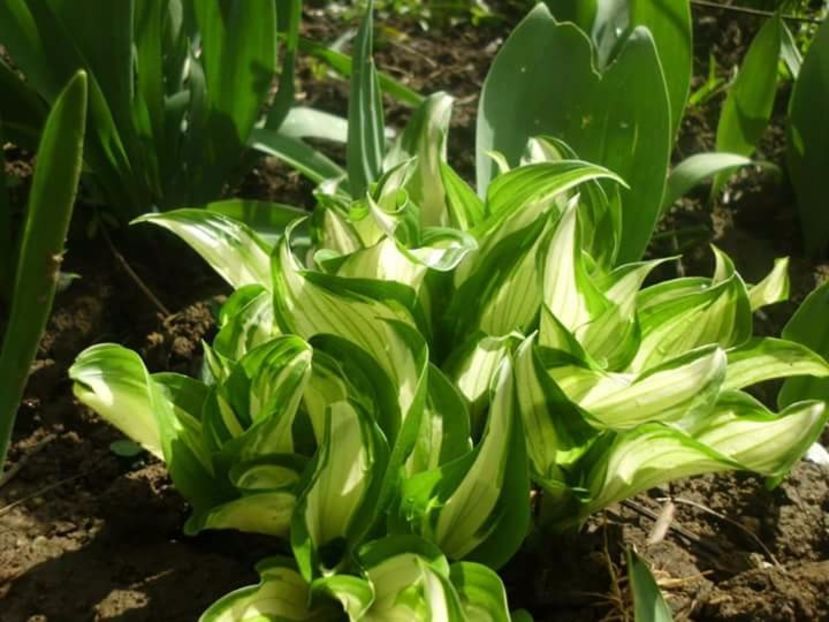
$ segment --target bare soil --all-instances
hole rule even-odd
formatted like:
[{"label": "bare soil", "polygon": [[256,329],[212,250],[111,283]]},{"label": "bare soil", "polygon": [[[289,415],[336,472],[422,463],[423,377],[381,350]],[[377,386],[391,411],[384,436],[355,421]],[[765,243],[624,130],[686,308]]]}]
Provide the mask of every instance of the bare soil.
[{"label": "bare soil", "polygon": [[[0,618],[1,622],[192,621],[216,597],[254,580],[253,563],[281,549],[274,540],[226,531],[186,537],[180,532],[188,507],[171,485],[163,467],[151,458],[120,458],[108,448],[120,435],[74,401],[65,372],[79,350],[95,342],[115,341],[140,350],[152,369],[192,373],[200,366],[200,340],[212,337],[214,312],[227,290],[187,248],[165,240],[156,255],[118,235],[112,243],[172,314],[165,315],[139,290],[102,237],[87,239],[80,225],[73,233],[66,268],[83,276],[59,296],[21,408],[9,464],[17,474],[0,489]],[[554,537],[532,533],[524,550],[503,570],[512,606],[527,608],[539,621],[625,620],[624,547],[634,546],[650,563],[679,620],[720,621],[829,621],[829,469],[802,462],[778,488],[768,491],[759,479],[741,474],[702,477],[654,490],[593,518],[580,533]],[[652,251],[686,253],[682,269],[695,274],[711,270],[709,242],[729,251],[749,280],[761,278],[776,256],[792,255],[794,300],[771,310],[760,322],[760,331],[776,333],[799,300],[829,273],[829,264],[802,256],[792,191],[777,180],[745,172],[729,185],[723,200],[710,204],[704,190],[671,212]],[[504,22],[484,27],[461,26],[423,33],[415,24],[380,24],[377,64],[418,90],[447,90],[457,97],[449,157],[468,178],[472,175],[476,99],[489,62],[517,16],[508,12]],[[709,49],[724,68],[738,61],[759,22],[711,11],[697,11],[698,75],[705,73]],[[310,187],[279,164],[265,160],[236,189],[239,195],[310,206]],[[712,148],[719,99],[688,113],[677,155]],[[300,93],[307,102],[341,114],[345,110],[345,85],[327,79]],[[321,11],[307,9],[307,35],[333,41],[341,26]],[[779,114],[760,153],[780,163],[783,147]],[[673,527],[657,543],[648,543],[656,518],[665,510],[673,498]],[[388,121],[399,124],[405,120],[405,109],[389,101]],[[26,161],[9,163],[25,186]],[[306,62],[300,75],[308,86],[314,67]]]}]

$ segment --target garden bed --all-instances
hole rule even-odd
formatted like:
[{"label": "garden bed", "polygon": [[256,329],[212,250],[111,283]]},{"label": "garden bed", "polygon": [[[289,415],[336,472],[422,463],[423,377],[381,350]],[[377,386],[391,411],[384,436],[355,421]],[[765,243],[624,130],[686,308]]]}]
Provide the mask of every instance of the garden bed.
[{"label": "garden bed", "polygon": [[[84,231],[73,231],[65,269],[83,276],[58,297],[19,418],[9,464],[20,471],[0,489],[0,617],[3,621],[162,620],[172,622],[196,619],[208,604],[231,589],[254,581],[254,562],[280,550],[274,539],[227,532],[209,532],[191,539],[180,532],[188,510],[159,463],[143,454],[133,458],[117,456],[108,446],[121,435],[75,402],[65,372],[79,350],[91,343],[111,340],[138,349],[152,371],[169,370],[191,373],[200,365],[200,341],[212,336],[212,314],[226,289],[189,250],[179,243],[163,244],[160,255],[150,256],[123,237],[86,239]],[[621,568],[625,544],[635,544],[652,569],[681,620],[829,620],[829,468],[803,462],[776,490],[766,491],[761,480],[739,474],[698,478],[650,492],[592,518],[581,534],[529,543],[503,572],[513,608],[527,608],[539,620],[623,619],[624,573]],[[792,299],[764,315],[759,333],[775,334],[803,296],[829,274],[829,266],[802,257],[792,192],[773,179],[742,173],[724,192],[728,200],[707,206],[702,193],[673,211],[661,228],[697,232],[681,242],[687,274],[711,273],[710,242],[728,252],[749,281],[769,271],[774,256],[792,255]],[[473,170],[476,97],[492,57],[516,18],[513,14],[500,24],[425,32],[405,23],[381,22],[377,64],[420,91],[446,90],[457,97],[449,158],[467,178]],[[697,75],[712,49],[723,67],[740,59],[757,25],[756,19],[696,10]],[[239,195],[308,205],[309,186],[277,164],[263,163],[245,180]],[[687,115],[679,145],[689,153],[712,147],[717,101]],[[345,85],[327,80],[300,94],[318,107],[341,113],[345,110]],[[306,29],[316,39],[332,40],[340,30],[327,14],[308,11]],[[668,532],[656,543],[647,542],[669,496],[674,499],[675,514]],[[782,133],[777,126],[760,148],[767,158],[780,161]],[[170,314],[144,295],[115,254],[120,253]],[[398,124],[405,119],[405,109],[391,108],[387,120]],[[655,244],[672,244],[678,237],[662,236]]]}]

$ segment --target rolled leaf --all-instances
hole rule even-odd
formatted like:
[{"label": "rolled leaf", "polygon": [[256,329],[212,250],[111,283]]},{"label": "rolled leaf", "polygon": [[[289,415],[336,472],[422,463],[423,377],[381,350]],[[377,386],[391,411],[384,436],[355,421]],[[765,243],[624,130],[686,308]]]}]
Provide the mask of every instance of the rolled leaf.
[{"label": "rolled leaf", "polygon": [[199,622],[256,622],[265,619],[285,620],[292,622],[333,622],[341,618],[342,612],[332,605],[310,608],[310,587],[297,571],[291,561],[280,558],[273,558],[261,562],[257,567],[260,577],[260,584],[239,589],[226,595],[208,608],[199,619]]}]

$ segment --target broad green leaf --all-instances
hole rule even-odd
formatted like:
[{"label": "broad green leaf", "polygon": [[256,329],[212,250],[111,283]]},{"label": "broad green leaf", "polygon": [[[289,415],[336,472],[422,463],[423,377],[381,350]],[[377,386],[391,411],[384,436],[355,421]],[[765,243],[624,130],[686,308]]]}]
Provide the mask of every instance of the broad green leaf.
[{"label": "broad green leaf", "polygon": [[[660,210],[671,138],[670,108],[666,86],[653,39],[646,29],[638,28],[633,31],[611,65],[600,76],[593,67],[590,42],[574,25],[556,23],[544,6],[538,5],[515,29],[497,55],[484,84],[479,107],[476,148],[479,193],[483,192],[495,174],[486,154],[492,151],[502,152],[510,165],[518,162],[530,137],[552,135],[563,140],[583,158],[613,170],[629,184],[630,190],[622,191],[623,221],[619,262],[638,260],[647,244]],[[556,70],[552,72],[538,58],[554,59]]]},{"label": "broad green leaf", "polygon": [[773,270],[761,281],[748,289],[749,300],[753,311],[766,306],[787,300],[789,296],[790,283],[788,271],[789,263],[788,257],[775,259]]},{"label": "broad green leaf", "polygon": [[733,461],[680,431],[657,423],[652,423],[639,426],[627,432],[611,437],[603,444],[597,444],[585,459],[588,470],[584,480],[591,497],[582,510],[583,517],[606,506],[668,481],[700,474],[740,468],[740,464]]},{"label": "broad green leaf", "polygon": [[291,531],[291,544],[303,575],[309,579],[319,573],[328,574],[347,562],[349,552],[355,543],[371,526],[375,515],[381,510],[375,506],[387,460],[387,449],[382,434],[368,416],[350,403],[342,401],[330,405],[327,414],[325,435],[319,449],[313,474],[300,500]]},{"label": "broad green leaf", "polygon": [[509,559],[525,536],[528,519],[528,506],[520,500],[528,491],[526,456],[521,426],[514,410],[514,383],[512,366],[507,358],[502,364],[493,382],[491,404],[487,426],[467,470],[451,491],[440,491],[442,500],[435,519],[433,537],[443,551],[452,559],[470,558],[497,567]]},{"label": "broad green leaf", "polygon": [[517,349],[515,369],[516,398],[526,437],[527,452],[533,476],[543,483],[561,477],[561,470],[567,468],[581,456],[596,433],[585,420],[581,411],[564,393],[548,374],[537,353],[534,340],[531,336]]},{"label": "broad green leaf", "polygon": [[310,588],[291,562],[280,558],[272,558],[262,562],[256,567],[261,577],[258,585],[241,588],[226,595],[213,604],[199,617],[199,622],[268,622],[274,620],[289,622],[333,622],[341,618],[342,613],[334,607],[309,608]]},{"label": "broad green leaf", "polygon": [[677,136],[688,97],[692,73],[693,56],[691,3],[687,0],[633,0],[630,4],[630,26],[646,26],[652,34],[666,83],[671,111],[672,136]]},{"label": "broad green leaf", "polygon": [[387,620],[446,620],[451,622],[463,619],[460,600],[449,580],[449,567],[440,550],[421,539],[409,536],[392,536],[369,544],[360,552],[360,560],[369,581],[374,587],[375,599],[363,619],[367,622],[381,622]]},{"label": "broad green leaf", "polygon": [[429,370],[427,396],[426,403],[416,444],[407,463],[407,471],[409,475],[423,471],[435,469],[444,464],[462,456],[471,450],[470,435],[470,417],[465,403],[459,391],[437,367],[430,365]]},{"label": "broad green leaf", "polygon": [[258,284],[270,288],[271,278],[269,250],[265,244],[247,225],[220,214],[198,209],[186,208],[160,214],[146,214],[132,222],[136,223],[147,222],[167,229],[182,239],[189,245],[229,284],[235,288],[251,284]]},{"label": "broad green leaf", "polygon": [[633,549],[629,547],[627,554],[628,575],[634,608],[634,622],[669,622],[673,620],[672,613],[646,563]]},{"label": "broad green leaf", "polygon": [[[728,365],[723,390],[741,389],[766,380],[796,376],[810,376],[817,378],[829,376],[829,364],[819,355],[807,347],[794,341],[764,337],[754,338],[737,348],[728,351]],[[803,395],[800,399],[805,399],[808,395]]]},{"label": "broad green leaf", "polygon": [[613,60],[614,54],[621,44],[621,40],[628,29],[630,18],[630,3],[626,0],[596,0],[597,8],[592,28],[587,31],[590,35],[594,43],[596,54],[596,61],[599,67],[603,69]]},{"label": "broad green leaf", "polygon": [[822,177],[829,168],[829,122],[820,103],[829,101],[829,20],[824,20],[813,40],[793,89],[789,104],[786,159],[789,173],[797,196],[798,206],[806,249],[813,254],[825,252],[829,243],[829,211],[826,206]]},{"label": "broad green leaf", "polygon": [[[0,375],[4,380],[4,388],[0,395],[0,469],[4,463],[18,406],[22,398],[28,376],[48,320],[57,287],[58,277],[81,169],[87,104],[87,80],[85,72],[77,72],[57,98],[44,126],[37,152],[37,160],[25,218],[18,244],[10,302],[0,356]],[[4,248],[2,259],[13,259],[13,254]]]},{"label": "broad green leaf", "polygon": [[729,174],[744,166],[752,165],[753,161],[747,157],[732,153],[710,152],[691,155],[671,170],[662,204],[662,213],[666,211],[679,199],[683,197],[694,187],[719,175],[724,176]]},{"label": "broad green leaf", "polygon": [[[403,309],[399,310],[347,287],[354,279],[339,279],[303,270],[288,247],[291,228],[274,253],[274,307],[277,321],[283,331],[296,334],[306,339],[319,334],[331,334],[348,339],[373,357],[380,367],[399,390],[398,402],[401,414],[405,418],[416,399],[419,378],[423,367],[421,356],[396,328],[395,323],[412,324],[411,316]],[[396,435],[396,429],[386,430],[391,441]]]},{"label": "broad green leaf", "polygon": [[213,350],[219,355],[234,362],[241,359],[243,355],[274,337],[276,333],[271,295],[262,285],[248,285],[234,292],[222,308],[220,319],[220,328],[213,342]]},{"label": "broad green leaf", "polygon": [[271,244],[275,244],[276,240],[290,223],[307,215],[304,211],[294,207],[278,203],[254,200],[238,199],[228,199],[209,203],[204,206],[205,210],[223,215],[243,223],[251,229],[261,238]]},{"label": "broad green leaf", "polygon": [[564,22],[572,22],[585,32],[590,32],[593,26],[597,11],[597,6],[600,0],[544,0],[550,11],[557,21]]},{"label": "broad green leaf", "polygon": [[349,620],[357,621],[363,619],[374,600],[374,587],[365,579],[348,575],[330,575],[315,580],[311,585],[312,599],[317,598],[322,595],[338,600],[349,617]]},{"label": "broad green leaf", "polygon": [[450,571],[450,579],[458,593],[467,619],[494,622],[510,622],[506,591],[499,577],[495,572],[483,565],[467,562],[461,562],[452,565]]},{"label": "broad green leaf", "polygon": [[348,139],[346,145],[346,156],[349,184],[352,195],[359,198],[364,195],[370,184],[378,178],[381,172],[384,153],[384,132],[383,113],[380,86],[372,55],[373,51],[373,1],[369,0],[364,17],[355,41],[352,57],[353,71],[351,78],[348,117]]},{"label": "broad green leaf", "polygon": [[770,412],[761,404],[746,394],[736,392],[724,394],[713,411],[694,433],[696,440],[738,462],[742,468],[754,471],[773,478],[785,475],[793,465],[816,439],[825,426],[829,415],[825,402],[811,401],[796,402],[778,414]]},{"label": "broad green leaf", "polygon": [[676,353],[684,352],[704,345],[717,344],[724,348],[739,345],[749,338],[752,326],[751,312],[745,285],[736,273],[717,283],[697,290],[695,281],[691,285],[691,290],[656,305],[645,314],[640,310],[640,320],[642,338],[639,349],[630,367],[631,371],[647,369],[668,359]]},{"label": "broad green leaf", "polygon": [[625,386],[621,377],[603,379],[578,399],[579,406],[589,412],[592,420],[604,426],[617,430],[629,429],[650,421],[673,422],[687,419],[692,420],[708,412],[716,399],[726,374],[726,356],[723,350],[715,346],[707,346],[687,353],[651,368]]},{"label": "broad green leaf", "polygon": [[132,351],[114,344],[100,344],[87,349],[78,356],[68,373],[74,384],[73,391],[78,400],[89,407],[132,439],[159,458],[163,457],[159,427],[154,413],[149,384],[150,379],[139,356]]},{"label": "broad green leaf", "polygon": [[[805,345],[825,359],[829,356],[829,307],[829,283],[825,283],[809,294],[809,295],[783,329],[782,334],[785,339]],[[804,399],[815,399],[829,401],[829,378],[792,378],[785,382],[778,397],[778,404],[782,407]]]},{"label": "broad green leaf", "polygon": [[185,525],[184,532],[189,535],[194,535],[200,531],[208,529],[231,529],[283,538],[287,538],[291,530],[291,521],[297,502],[296,494],[289,492],[261,492],[253,494],[249,494],[194,514]]},{"label": "broad green leaf", "polygon": [[782,28],[782,21],[778,15],[768,19],[753,40],[743,60],[736,78],[729,89],[727,97],[722,109],[717,128],[716,151],[748,156],[754,152],[756,144],[769,121],[777,88],[778,66],[780,55]]}]

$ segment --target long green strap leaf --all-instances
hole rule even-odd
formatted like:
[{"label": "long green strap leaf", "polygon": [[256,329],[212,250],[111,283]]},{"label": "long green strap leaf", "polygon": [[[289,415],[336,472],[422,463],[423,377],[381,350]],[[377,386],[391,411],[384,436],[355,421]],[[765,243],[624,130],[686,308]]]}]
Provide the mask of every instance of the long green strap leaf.
[{"label": "long green strap leaf", "polygon": [[751,155],[760,136],[769,122],[777,87],[778,61],[780,55],[782,22],[778,16],[767,21],[756,36],[748,50],[735,80],[730,89],[722,110],[717,129],[716,150],[747,156]]},{"label": "long green strap leaf", "polygon": [[48,319],[55,293],[65,240],[73,207],[82,161],[87,99],[87,81],[85,72],[78,72],[57,99],[43,131],[21,244],[8,325],[0,354],[0,376],[4,383],[4,389],[0,394],[0,467],[4,462],[16,413],[37,348]]},{"label": "long green strap leaf", "polygon": [[790,100],[787,154],[787,163],[792,182],[796,192],[804,239],[807,251],[817,254],[829,248],[829,212],[827,208],[824,178],[829,168],[829,119],[826,114],[826,103],[829,99],[829,19],[818,30],[804,61]]},{"label": "long green strap leaf", "polygon": [[[347,78],[351,77],[353,72],[353,62],[348,56],[312,40],[300,37],[299,42],[299,49],[304,52],[322,61],[338,73]],[[404,104],[413,107],[419,106],[424,101],[424,97],[384,72],[377,72],[382,92],[387,94]]]},{"label": "long green strap leaf", "polygon": [[348,112],[347,169],[352,196],[362,197],[371,183],[379,177],[381,171],[384,152],[384,129],[381,93],[377,74],[372,57],[373,45],[373,3],[369,1],[364,18],[354,44],[353,61]]},{"label": "long green strap leaf", "polygon": [[[810,294],[784,328],[782,333],[784,338],[804,345],[825,358],[829,356],[829,287],[829,283],[825,283]],[[804,377],[790,379],[785,382],[778,397],[778,403],[782,407],[803,399],[817,399],[829,401],[829,378]]]},{"label": "long green strap leaf", "polygon": [[673,619],[671,610],[664,599],[654,578],[647,565],[632,549],[628,549],[627,554],[628,574],[633,598],[635,622],[671,622]]}]

